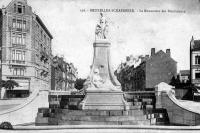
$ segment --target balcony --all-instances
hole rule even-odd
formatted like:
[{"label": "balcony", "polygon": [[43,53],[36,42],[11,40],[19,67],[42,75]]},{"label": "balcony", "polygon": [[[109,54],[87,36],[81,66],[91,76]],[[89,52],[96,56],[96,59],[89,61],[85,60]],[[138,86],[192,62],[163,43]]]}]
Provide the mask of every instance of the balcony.
[{"label": "balcony", "polygon": [[26,66],[26,62],[25,61],[17,60],[10,60],[9,63],[11,65]]},{"label": "balcony", "polygon": [[200,84],[200,79],[192,79],[192,83],[195,84]]},{"label": "balcony", "polygon": [[[22,28],[16,28],[15,27],[16,31],[18,31],[22,32]],[[14,28],[13,27],[13,29],[14,29]]]},{"label": "balcony", "polygon": [[29,32],[30,31],[28,27],[24,28],[26,29],[22,28],[15,28],[11,26],[9,26],[9,30],[21,32]]},{"label": "balcony", "polygon": [[12,63],[23,64],[25,64],[25,61],[17,60],[12,60]]},{"label": "balcony", "polygon": [[12,44],[12,46],[13,48],[24,49],[26,48],[26,45],[18,44]]}]

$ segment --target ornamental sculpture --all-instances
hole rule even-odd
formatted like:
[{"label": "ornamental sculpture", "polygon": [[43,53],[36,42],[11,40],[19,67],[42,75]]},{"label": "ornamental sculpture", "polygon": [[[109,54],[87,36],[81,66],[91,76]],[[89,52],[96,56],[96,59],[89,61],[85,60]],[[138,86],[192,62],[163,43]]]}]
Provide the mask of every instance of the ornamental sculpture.
[{"label": "ornamental sculpture", "polygon": [[100,17],[99,24],[97,24],[95,31],[95,39],[107,39],[108,35],[108,26],[109,28],[108,23],[106,19],[103,15],[103,13],[100,13]]}]

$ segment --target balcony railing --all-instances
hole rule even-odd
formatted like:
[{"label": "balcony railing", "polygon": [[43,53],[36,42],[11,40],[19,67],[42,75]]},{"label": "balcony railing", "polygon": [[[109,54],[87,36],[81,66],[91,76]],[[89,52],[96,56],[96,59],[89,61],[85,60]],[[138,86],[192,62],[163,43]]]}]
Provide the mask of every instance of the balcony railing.
[{"label": "balcony railing", "polygon": [[20,44],[14,44],[13,42],[12,47],[23,49],[27,48],[26,47],[26,45]]},{"label": "balcony railing", "polygon": [[9,30],[17,31],[24,32],[29,32],[29,30],[30,32],[29,27],[24,28],[26,29],[22,28],[15,28],[11,26],[9,26]]},{"label": "balcony railing", "polygon": [[15,64],[18,65],[16,64],[25,65],[25,61],[17,60],[12,60],[8,63],[13,64]]},{"label": "balcony railing", "polygon": [[22,28],[16,28],[17,31],[22,31]]}]

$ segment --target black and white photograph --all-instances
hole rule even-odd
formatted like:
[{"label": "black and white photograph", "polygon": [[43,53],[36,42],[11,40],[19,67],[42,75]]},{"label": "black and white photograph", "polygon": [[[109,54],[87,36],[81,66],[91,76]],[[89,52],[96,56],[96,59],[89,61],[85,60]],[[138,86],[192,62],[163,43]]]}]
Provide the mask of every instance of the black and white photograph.
[{"label": "black and white photograph", "polygon": [[148,133],[173,133],[182,132],[180,133],[200,132],[200,0],[88,0],[0,0],[0,132],[11,133],[32,133],[37,132],[52,133],[56,132],[65,133]]}]

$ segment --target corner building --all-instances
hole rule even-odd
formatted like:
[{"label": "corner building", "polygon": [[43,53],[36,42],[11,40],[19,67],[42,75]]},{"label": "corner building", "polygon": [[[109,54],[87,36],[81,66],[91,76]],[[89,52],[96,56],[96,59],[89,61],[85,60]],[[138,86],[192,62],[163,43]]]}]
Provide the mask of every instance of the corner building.
[{"label": "corner building", "polygon": [[7,80],[12,79],[19,83],[19,87],[14,88],[14,90],[27,90],[32,93],[34,89],[50,89],[50,79],[51,75],[50,68],[52,51],[51,48],[51,41],[53,37],[46,27],[42,21],[39,16],[32,12],[32,8],[27,4],[27,0],[12,0],[6,7],[1,9],[0,21],[1,31],[0,35],[1,35],[0,45],[1,55],[1,76],[2,80]]},{"label": "corner building", "polygon": [[196,86],[200,86],[200,40],[194,40],[193,36],[190,42],[190,73],[191,83]]}]

